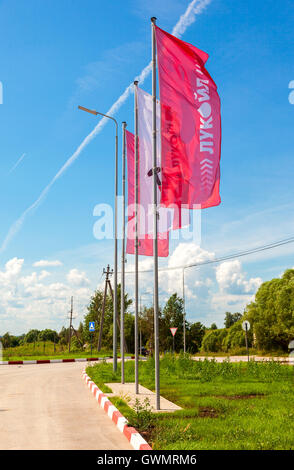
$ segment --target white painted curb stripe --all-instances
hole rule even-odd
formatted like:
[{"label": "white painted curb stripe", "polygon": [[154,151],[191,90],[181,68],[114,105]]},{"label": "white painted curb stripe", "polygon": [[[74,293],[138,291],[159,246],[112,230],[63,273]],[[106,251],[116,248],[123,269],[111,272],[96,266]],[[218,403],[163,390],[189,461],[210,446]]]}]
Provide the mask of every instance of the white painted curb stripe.
[{"label": "white painted curb stripe", "polygon": [[[133,428],[126,428],[128,422],[126,418],[122,416],[118,409],[111,403],[107,396],[103,396],[100,402],[100,405],[116,425],[120,432],[124,434],[129,441],[132,446],[135,450],[141,450],[141,445],[144,450],[152,450],[148,444],[138,432]],[[82,377],[90,389],[97,401],[99,400],[99,396],[104,394],[97,386],[88,376],[84,370],[82,373]],[[115,420],[113,415],[116,411],[121,415]]]},{"label": "white painted curb stripe", "polygon": [[133,447],[137,450],[139,450],[141,445],[144,444],[142,445],[146,444],[146,442],[143,438],[139,433],[132,433],[131,437],[131,441],[130,442]]},{"label": "white painted curb stripe", "polygon": [[110,400],[106,397],[102,397],[101,402],[100,403],[102,408],[104,409],[105,403]]},{"label": "white painted curb stripe", "polygon": [[118,411],[116,407],[115,406],[111,404],[108,409],[108,415],[112,420],[113,414],[116,411]]},{"label": "white painted curb stripe", "polygon": [[117,426],[119,430],[123,433],[124,428],[125,426],[128,422],[126,418],[122,416],[123,417],[119,417],[117,422]]}]

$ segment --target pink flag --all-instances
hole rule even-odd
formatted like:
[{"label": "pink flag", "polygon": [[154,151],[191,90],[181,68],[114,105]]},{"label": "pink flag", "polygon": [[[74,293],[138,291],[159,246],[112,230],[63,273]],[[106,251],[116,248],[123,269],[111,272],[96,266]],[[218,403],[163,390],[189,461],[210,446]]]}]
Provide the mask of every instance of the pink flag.
[{"label": "pink flag", "polygon": [[[140,157],[139,166],[140,204],[144,209],[144,214],[141,214],[140,221],[140,232],[143,234],[148,233],[153,234],[153,180],[152,133],[152,111],[153,103],[152,96],[138,87],[137,89],[138,97],[138,121],[139,153]],[[170,207],[160,205],[161,197],[161,149],[160,132],[158,132],[157,145],[157,169],[159,170],[157,174],[157,190],[158,212],[158,233],[165,233],[171,230],[185,227],[190,225],[189,210],[183,207],[179,207],[174,204]],[[156,114],[157,129],[160,130],[160,104],[157,99]]]},{"label": "pink flag", "polygon": [[[134,135],[130,132],[126,130],[127,156],[128,180],[128,213],[127,236],[126,253],[131,254],[135,254],[135,166]],[[152,234],[139,234],[139,242],[138,255],[153,256],[153,238]],[[169,254],[169,239],[167,233],[158,233],[158,256],[163,257],[167,257]],[[139,186],[139,205],[140,203],[140,184]],[[139,155],[139,169],[140,167],[140,153]]]},{"label": "pink flag", "polygon": [[217,91],[217,87],[204,66],[208,58],[208,54],[185,42],[184,42],[155,26],[156,36],[160,91],[161,111],[161,144],[162,186],[161,203],[167,206],[171,204],[186,205],[193,210],[193,205],[203,208],[217,205],[221,202],[219,193],[221,136],[220,101]]}]

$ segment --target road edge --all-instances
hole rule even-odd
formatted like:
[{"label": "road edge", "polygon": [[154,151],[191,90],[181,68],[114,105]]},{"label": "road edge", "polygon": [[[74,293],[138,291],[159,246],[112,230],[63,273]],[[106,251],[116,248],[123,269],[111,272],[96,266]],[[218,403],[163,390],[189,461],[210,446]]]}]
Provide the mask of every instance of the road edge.
[{"label": "road edge", "polygon": [[128,426],[128,421],[112,403],[109,399],[98,387],[90,378],[87,374],[85,370],[82,371],[82,377],[88,387],[101,407],[106,412],[109,417],[114,423],[119,430],[119,431],[123,433],[130,443],[135,450],[153,450],[150,446],[136,429]]},{"label": "road edge", "polygon": [[[78,358],[56,359],[45,359],[27,360],[5,361],[0,361],[0,365],[11,365],[42,364],[62,363],[79,362],[100,361],[111,359],[112,359],[112,356],[111,356],[104,357],[100,357],[82,358]],[[127,359],[135,359],[135,356],[131,356],[124,358]]]}]

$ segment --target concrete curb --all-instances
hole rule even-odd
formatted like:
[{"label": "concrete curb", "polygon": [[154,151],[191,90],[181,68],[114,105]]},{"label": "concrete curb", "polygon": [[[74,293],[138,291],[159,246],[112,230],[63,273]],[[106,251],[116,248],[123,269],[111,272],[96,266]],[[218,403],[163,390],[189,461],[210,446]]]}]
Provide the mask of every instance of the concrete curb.
[{"label": "concrete curb", "polygon": [[[13,361],[0,361],[0,365],[18,365],[35,364],[39,364],[60,363],[81,362],[95,361],[112,359],[112,355],[108,357],[102,357],[84,358],[80,358],[58,359],[45,359],[41,360]],[[135,356],[131,356],[124,358],[127,359],[135,359]]]},{"label": "concrete curb", "polygon": [[90,389],[97,401],[117,427],[126,437],[132,446],[136,450],[152,450],[148,443],[147,443],[136,429],[127,425],[128,421],[111,402],[108,398],[97,386],[83,370],[82,376],[84,380]]}]

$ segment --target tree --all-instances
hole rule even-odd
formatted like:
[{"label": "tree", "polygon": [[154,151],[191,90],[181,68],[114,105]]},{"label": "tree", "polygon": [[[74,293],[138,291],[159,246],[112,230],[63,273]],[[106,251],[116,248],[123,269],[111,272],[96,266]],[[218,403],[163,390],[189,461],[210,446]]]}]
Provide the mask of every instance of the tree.
[{"label": "tree", "polygon": [[9,332],[8,332],[3,335],[1,340],[2,342],[3,348],[7,348],[19,346],[21,343],[23,339],[23,335],[19,336],[14,336],[9,334]]},{"label": "tree", "polygon": [[[183,330],[184,312],[184,308],[183,299],[179,297],[175,292],[168,300],[163,310],[162,315],[160,319],[160,324],[159,328],[160,332],[160,341],[162,350],[167,350],[172,349],[173,345],[173,339],[170,330],[171,327],[176,327],[177,331],[175,337],[175,350],[180,351],[183,347]],[[186,330],[188,326],[186,322]]]},{"label": "tree", "polygon": [[135,351],[134,337],[135,327],[135,322],[134,315],[130,313],[126,312],[125,315],[124,326],[125,324],[125,339],[128,351]]},{"label": "tree", "polygon": [[11,347],[12,339],[12,338],[8,331],[7,333],[5,333],[2,337],[2,342],[3,348],[7,348]]},{"label": "tree", "polygon": [[[231,327],[227,330],[227,334],[223,342],[222,346],[224,351],[228,351],[241,348],[245,348],[246,345],[245,340],[245,333],[242,328],[242,321],[240,320],[238,321],[233,323]],[[252,330],[252,329],[247,332],[249,346],[251,346],[253,341]]]},{"label": "tree", "polygon": [[289,343],[294,337],[294,269],[288,269],[281,278],[271,280],[263,283],[259,288],[255,297],[255,301],[250,303],[245,309],[244,318],[250,321],[256,340],[257,347],[267,351],[281,349],[287,352]]},{"label": "tree", "polygon": [[53,330],[49,329],[45,329],[45,330],[40,331],[38,336],[38,340],[43,341],[49,341],[57,343],[59,339],[59,336],[57,332]]},{"label": "tree", "polygon": [[[92,297],[89,305],[87,308],[87,312],[84,317],[84,321],[83,332],[84,340],[90,343],[91,339],[89,334],[93,334],[93,344],[98,344],[98,341],[103,303],[104,291],[97,290]],[[108,295],[106,299],[104,318],[102,341],[102,347],[109,349],[112,347],[113,335],[113,301],[111,295]],[[132,299],[129,299],[128,294],[125,294],[125,319],[129,322],[131,320],[127,317],[128,309],[132,303]],[[121,285],[118,283],[117,295],[118,315],[118,319],[120,319],[121,293]],[[89,322],[94,321],[96,326],[94,334],[89,332]],[[131,339],[129,335],[125,335],[128,351],[129,349]],[[118,346],[120,339],[120,332],[118,327]]]},{"label": "tree", "polygon": [[82,344],[84,343],[84,326],[82,322],[80,322],[77,332],[77,334]]},{"label": "tree", "polygon": [[218,328],[216,324],[217,323],[212,323],[210,329],[213,330],[217,330]]},{"label": "tree", "polygon": [[199,322],[195,322],[197,323],[188,324],[188,327],[186,331],[186,340],[187,350],[191,353],[195,353],[199,351],[201,347],[202,341],[206,331],[206,327]]},{"label": "tree", "polygon": [[225,320],[224,325],[225,323],[225,328],[229,328],[235,323],[239,321],[242,317],[242,315],[241,314],[237,312],[237,313],[226,312],[225,315]]},{"label": "tree", "polygon": [[38,336],[39,338],[40,331],[36,329],[31,329],[25,336],[25,342],[28,343],[33,343],[37,341],[38,341]]},{"label": "tree", "polygon": [[65,328],[64,325],[58,335],[59,336],[59,340],[61,345],[67,345],[69,341],[69,328]]},{"label": "tree", "polygon": [[[142,339],[142,346],[146,347],[149,350],[153,353],[154,337],[154,311],[153,307],[144,307],[142,311],[140,312],[139,317],[139,330],[141,331]],[[161,311],[159,308],[159,318],[161,318]]]},{"label": "tree", "polygon": [[224,350],[224,341],[228,333],[228,329],[211,329],[206,332],[206,333],[203,338],[201,349],[206,352],[219,352]]}]

